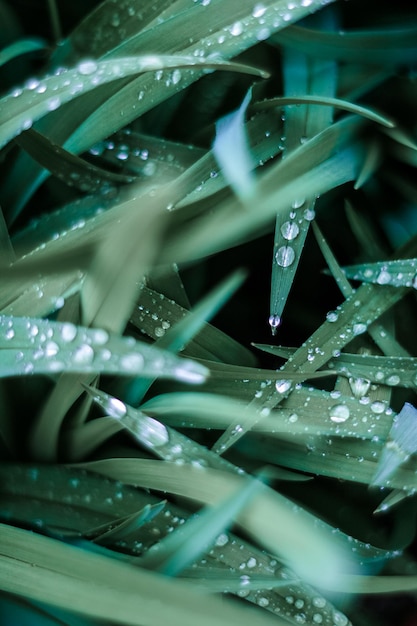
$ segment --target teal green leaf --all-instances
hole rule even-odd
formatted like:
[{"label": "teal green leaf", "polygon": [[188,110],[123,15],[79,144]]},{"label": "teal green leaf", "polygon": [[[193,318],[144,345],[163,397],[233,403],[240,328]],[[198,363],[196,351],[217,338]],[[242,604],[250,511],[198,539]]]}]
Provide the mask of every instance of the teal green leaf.
[{"label": "teal green leaf", "polygon": [[417,258],[390,260],[343,267],[343,271],[348,278],[366,283],[372,283],[380,285],[390,285],[396,287],[412,287],[417,288]]},{"label": "teal green leaf", "polygon": [[195,383],[203,381],[207,373],[206,367],[192,361],[180,358],[142,343],[136,342],[133,339],[109,335],[104,329],[89,329],[71,324],[33,318],[22,318],[2,315],[0,319],[1,334],[0,339],[0,349],[2,353],[1,377],[40,373],[55,374],[61,372],[86,373],[103,372],[127,376],[164,376]]},{"label": "teal green leaf", "polygon": [[38,38],[33,38],[29,39],[23,39],[15,42],[0,50],[0,66],[1,66],[7,63],[11,60],[24,54],[27,54],[35,52],[43,52],[47,50],[47,43],[45,40]]}]

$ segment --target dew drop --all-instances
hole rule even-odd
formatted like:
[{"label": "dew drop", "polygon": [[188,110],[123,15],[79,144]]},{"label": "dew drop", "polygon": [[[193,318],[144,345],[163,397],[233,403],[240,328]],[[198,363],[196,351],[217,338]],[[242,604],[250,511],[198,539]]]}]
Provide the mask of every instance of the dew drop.
[{"label": "dew drop", "polygon": [[143,368],[144,362],[143,356],[139,353],[130,353],[132,354],[127,354],[121,357],[120,362],[120,367],[126,371],[130,371],[133,373],[139,371]]},{"label": "dew drop", "polygon": [[281,317],[277,315],[271,315],[269,318],[268,322],[271,328],[272,334],[275,335],[278,327],[280,326],[281,322]]},{"label": "dew drop", "polygon": [[93,331],[93,340],[95,344],[99,345],[103,345],[107,343],[109,339],[109,335],[107,331],[103,329],[97,329]]},{"label": "dew drop", "polygon": [[330,419],[335,423],[343,423],[348,419],[350,415],[350,411],[347,406],[342,404],[338,404],[331,407],[330,412]]},{"label": "dew drop", "polygon": [[254,7],[252,12],[252,16],[256,18],[258,18],[262,17],[265,13],[267,9],[264,4],[260,3],[256,3]]},{"label": "dew drop", "polygon": [[305,199],[303,198],[301,199],[295,199],[292,203],[291,205],[293,209],[297,209],[303,206],[305,202]]},{"label": "dew drop", "polygon": [[373,401],[370,407],[372,412],[376,414],[380,414],[384,412],[386,408],[386,404],[384,402],[380,401]]},{"label": "dew drop", "polygon": [[333,323],[337,321],[338,320],[338,316],[337,312],[333,311],[331,311],[326,314],[326,320],[329,322]]},{"label": "dew drop", "polygon": [[252,569],[256,567],[257,565],[257,561],[254,557],[250,557],[247,562],[246,564],[248,568]]},{"label": "dew drop", "polygon": [[47,107],[49,111],[53,111],[59,108],[61,101],[59,97],[54,97],[50,99],[49,99],[47,103]]},{"label": "dew drop", "polygon": [[104,408],[108,415],[116,419],[120,419],[126,415],[127,411],[126,405],[120,400],[116,398],[110,398],[106,404]]},{"label": "dew drop", "polygon": [[355,336],[358,335],[362,334],[366,332],[367,328],[366,324],[362,323],[356,323],[358,324],[354,324],[352,329]]},{"label": "dew drop", "polygon": [[391,279],[392,278],[390,273],[389,272],[385,270],[381,270],[376,280],[377,280],[377,283],[381,285],[388,284],[390,283]]},{"label": "dew drop", "polygon": [[353,394],[357,398],[361,398],[365,396],[368,392],[371,384],[369,380],[361,378],[349,377],[349,384]]},{"label": "dew drop", "polygon": [[315,597],[314,599],[313,597],[313,605],[317,608],[324,608],[326,604],[326,600],[323,598],[319,597]]},{"label": "dew drop", "polygon": [[74,340],[77,335],[77,328],[74,324],[67,322],[69,323],[64,323],[61,329],[61,336],[63,341],[66,342],[70,342]]},{"label": "dew drop", "polygon": [[180,82],[182,77],[181,70],[179,69],[175,69],[172,74],[172,84],[176,85]]},{"label": "dew drop", "polygon": [[219,547],[222,547],[228,543],[229,539],[229,537],[224,533],[223,533],[219,535],[216,540],[215,545]]},{"label": "dew drop", "polygon": [[157,447],[161,446],[166,444],[169,440],[168,432],[164,425],[157,421],[151,418],[147,418],[145,424],[141,425],[140,430],[139,436],[147,445]]},{"label": "dew drop", "polygon": [[268,606],[269,604],[269,600],[265,597],[260,597],[257,601],[257,603],[259,606],[264,608]]},{"label": "dew drop", "polygon": [[388,376],[385,381],[387,385],[394,386],[399,384],[401,379],[399,378],[401,377],[395,374],[391,374],[393,375]]},{"label": "dew drop", "polygon": [[240,21],[236,21],[231,27],[230,30],[230,34],[233,36],[238,36],[242,34],[243,30],[243,26],[241,22]]},{"label": "dew drop", "polygon": [[299,232],[299,228],[297,224],[295,222],[287,221],[281,226],[281,232],[283,236],[286,240],[290,241],[294,239],[298,236]]},{"label": "dew drop", "polygon": [[73,354],[72,358],[74,362],[80,365],[87,365],[91,364],[94,358],[94,351],[92,347],[87,344],[83,344],[76,349]]},{"label": "dew drop", "polygon": [[310,221],[314,220],[315,216],[315,211],[312,209],[306,209],[303,214],[303,216],[305,220],[310,222]]},{"label": "dew drop", "polygon": [[295,258],[295,254],[294,249],[290,246],[282,246],[276,251],[275,257],[277,264],[282,267],[288,267],[294,262]]},{"label": "dew drop", "polygon": [[80,74],[85,75],[90,75],[96,72],[97,68],[97,65],[95,61],[91,60],[87,60],[80,63],[77,68]]},{"label": "dew drop", "polygon": [[57,355],[59,351],[59,347],[57,343],[50,341],[45,346],[45,350],[44,354],[46,358],[50,358]]},{"label": "dew drop", "polygon": [[291,381],[287,380],[277,380],[275,384],[276,389],[278,393],[282,394],[288,391],[291,387]]}]

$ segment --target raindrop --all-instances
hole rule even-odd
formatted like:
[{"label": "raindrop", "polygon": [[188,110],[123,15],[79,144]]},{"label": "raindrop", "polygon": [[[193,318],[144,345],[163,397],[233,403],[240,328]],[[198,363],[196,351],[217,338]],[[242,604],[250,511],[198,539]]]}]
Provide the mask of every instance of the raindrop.
[{"label": "raindrop", "polygon": [[288,391],[291,387],[291,381],[287,380],[277,380],[275,384],[276,389],[278,393],[282,394]]},{"label": "raindrop", "polygon": [[123,402],[116,398],[110,398],[108,402],[105,406],[104,409],[110,417],[112,417],[116,419],[120,419],[126,415],[127,411],[126,405]]},{"label": "raindrop", "polygon": [[147,418],[145,423],[141,424],[139,436],[147,445],[157,447],[164,445],[169,441],[169,438],[167,430],[164,425],[157,421],[151,418]]},{"label": "raindrop", "polygon": [[322,624],[323,620],[323,616],[319,613],[315,613],[313,616],[313,622],[316,624]]},{"label": "raindrop", "polygon": [[103,345],[107,343],[109,339],[109,335],[107,331],[103,329],[95,329],[94,332],[93,337],[93,341],[98,345]]},{"label": "raindrop", "polygon": [[230,34],[233,36],[238,36],[242,34],[243,30],[243,26],[241,22],[238,21],[234,23],[230,29]]},{"label": "raindrop", "polygon": [[176,85],[177,84],[180,82],[182,77],[181,70],[177,69],[175,69],[172,74],[172,84]]},{"label": "raindrop", "polygon": [[342,423],[346,421],[350,415],[350,410],[346,405],[342,404],[338,404],[331,407],[330,412],[330,418],[332,422],[338,423]]},{"label": "raindrop", "polygon": [[323,598],[319,597],[315,597],[314,599],[313,597],[313,605],[318,608],[324,608],[326,604],[326,600]]},{"label": "raindrop", "polygon": [[391,279],[392,278],[390,273],[385,270],[381,270],[377,278],[377,283],[381,285],[387,284],[390,283]]},{"label": "raindrop", "polygon": [[392,386],[398,385],[400,382],[400,377],[394,373],[386,378],[386,384]]},{"label": "raindrop", "polygon": [[66,342],[70,342],[74,340],[77,335],[77,328],[74,324],[67,322],[69,323],[64,323],[61,329],[61,336],[63,341]]},{"label": "raindrop", "polygon": [[281,226],[281,232],[283,236],[286,240],[290,241],[294,239],[298,236],[299,232],[299,228],[297,224],[295,222],[287,221]]},{"label": "raindrop", "polygon": [[380,414],[384,412],[386,408],[386,404],[384,402],[380,401],[373,401],[370,407],[373,413],[378,414]]},{"label": "raindrop", "polygon": [[292,205],[291,205],[293,209],[297,209],[303,206],[305,202],[305,201],[304,197],[303,199],[295,199],[292,203]]},{"label": "raindrop", "polygon": [[53,111],[59,108],[61,102],[59,97],[54,97],[50,99],[49,99],[47,103],[47,106],[49,111]]},{"label": "raindrop", "polygon": [[312,209],[306,209],[303,214],[304,218],[306,221],[310,221],[314,220],[315,216],[315,211]]},{"label": "raindrop", "polygon": [[282,246],[276,251],[275,257],[277,264],[282,267],[289,267],[293,263],[295,258],[295,254],[294,249],[290,246]]},{"label": "raindrop", "polygon": [[91,364],[94,358],[94,351],[92,347],[87,344],[83,344],[77,348],[73,354],[73,362],[82,365],[87,365]]},{"label": "raindrop", "polygon": [[358,335],[362,334],[366,332],[367,328],[366,324],[362,323],[358,323],[353,325],[353,333],[355,336]]},{"label": "raindrop", "polygon": [[338,320],[338,316],[337,312],[333,311],[331,311],[327,313],[326,318],[327,321],[332,323],[337,321]]},{"label": "raindrop", "polygon": [[257,3],[254,7],[252,13],[253,17],[258,18],[262,17],[265,13],[267,9],[264,4],[260,3]]},{"label": "raindrop", "polygon": [[85,75],[90,75],[97,71],[97,63],[92,60],[87,60],[80,63],[77,68],[80,74]]},{"label": "raindrop", "polygon": [[46,358],[49,358],[57,355],[59,351],[59,346],[55,342],[51,341],[45,345],[45,351],[44,353]]},{"label": "raindrop", "polygon": [[257,565],[257,561],[254,557],[250,557],[246,563],[247,567],[251,569],[256,567]]},{"label": "raindrop", "polygon": [[275,335],[276,333],[277,328],[280,326],[281,322],[281,317],[277,315],[271,315],[268,321],[272,331],[272,334]]},{"label": "raindrop", "polygon": [[227,534],[223,533],[217,537],[215,544],[216,546],[221,547],[227,544],[229,540]]},{"label": "raindrop", "polygon": [[258,605],[265,608],[266,607],[269,605],[269,601],[266,597],[262,597],[257,600]]},{"label": "raindrop", "polygon": [[121,357],[120,362],[120,367],[125,370],[133,372],[139,371],[143,368],[144,360],[142,355],[138,353],[130,353],[132,354],[127,354]]},{"label": "raindrop", "polygon": [[333,615],[333,619],[335,626],[347,626],[348,622],[348,618],[344,615],[341,613],[337,611],[335,611]]},{"label": "raindrop", "polygon": [[294,423],[298,421],[298,415],[295,413],[294,413],[290,415],[289,420],[290,423]]},{"label": "raindrop", "polygon": [[360,378],[349,377],[349,384],[351,388],[353,395],[357,398],[361,398],[365,396],[368,392],[371,384],[369,380]]}]

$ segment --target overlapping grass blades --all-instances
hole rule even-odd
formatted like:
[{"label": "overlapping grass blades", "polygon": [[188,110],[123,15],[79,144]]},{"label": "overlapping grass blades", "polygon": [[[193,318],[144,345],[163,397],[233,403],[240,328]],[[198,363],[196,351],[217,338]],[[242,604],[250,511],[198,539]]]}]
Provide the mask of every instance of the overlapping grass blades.
[{"label": "overlapping grass blades", "polygon": [[[377,606],[361,604],[356,595],[416,591],[414,568],[417,473],[415,431],[416,352],[415,321],[416,236],[415,19],[396,18],[390,6],[378,4],[369,17],[360,3],[276,0],[231,2],[224,0],[90,0],[91,14],[81,2],[49,3],[49,25],[37,29],[30,3],[16,21],[23,27],[0,53],[3,93],[0,103],[0,312],[0,591],[0,609],[10,621],[17,606],[43,624],[86,625],[108,621],[127,624],[305,624],[386,626]],[[235,121],[233,134],[221,130],[224,118]],[[70,11],[80,21],[74,30],[66,21]],[[217,597],[220,593],[237,595],[238,603]]]}]

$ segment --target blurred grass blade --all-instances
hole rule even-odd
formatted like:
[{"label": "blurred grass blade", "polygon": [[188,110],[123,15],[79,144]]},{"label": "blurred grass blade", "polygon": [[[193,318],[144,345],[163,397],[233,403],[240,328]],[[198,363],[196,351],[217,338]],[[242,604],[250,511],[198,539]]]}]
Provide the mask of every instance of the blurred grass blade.
[{"label": "blurred grass blade", "polygon": [[258,480],[249,479],[246,486],[240,487],[234,495],[229,496],[224,500],[200,512],[192,518],[188,522],[148,551],[143,560],[143,565],[149,569],[157,570],[168,576],[177,576],[187,567],[191,565],[206,552],[224,530],[233,523],[236,516],[242,513],[257,492],[261,484]]},{"label": "blurred grass blade", "polygon": [[153,505],[148,504],[139,512],[121,519],[108,525],[91,530],[84,534],[85,537],[92,540],[96,543],[104,545],[113,544],[130,539],[138,534],[138,530],[144,525],[152,521],[155,516],[159,515],[166,505],[165,500],[160,503]]},{"label": "blurred grass blade", "polygon": [[389,434],[387,441],[380,457],[377,469],[373,478],[371,484],[376,485],[383,485],[388,483],[390,478],[397,468],[408,460],[411,454],[417,453],[417,410],[410,403],[405,403],[402,409],[397,415]]},{"label": "blurred grass blade", "polygon": [[[86,551],[30,532],[1,524],[0,549],[3,556],[0,565],[0,587],[3,591],[46,603],[102,620],[113,620],[125,625],[149,626],[153,624],[169,622],[176,626],[191,626],[197,622],[202,626],[211,626],[214,619],[219,626],[264,626],[282,623],[259,612],[249,612],[233,604],[197,592],[185,583],[165,579],[160,575],[133,567],[102,555]],[[161,597],[167,602],[160,602]]]},{"label": "blurred grass blade", "polygon": [[16,376],[37,373],[55,374],[63,371],[77,373],[105,372],[124,376],[172,376],[188,382],[202,382],[207,372],[205,367],[189,360],[179,358],[171,354],[128,338],[112,336],[102,329],[90,329],[78,327],[71,323],[62,323],[33,318],[20,318],[2,315],[1,319],[2,335],[0,339],[0,350],[2,354],[0,376]]},{"label": "blurred grass blade", "polygon": [[29,54],[35,52],[43,52],[47,50],[47,43],[45,40],[38,38],[32,38],[28,39],[23,39],[15,42],[0,50],[0,67],[12,60],[24,54]]},{"label": "blurred grass blade", "polygon": [[241,105],[237,111],[230,113],[216,122],[216,136],[214,141],[212,150],[222,170],[225,177],[238,197],[243,201],[247,201],[253,196],[255,183],[252,177],[252,172],[254,165],[249,149],[244,126],[244,116],[252,98],[252,89],[250,89],[243,100]]},{"label": "blurred grass blade", "polygon": [[[52,75],[42,78],[36,90],[24,87],[17,93],[12,93],[3,97],[0,101],[1,110],[0,119],[0,147],[5,145],[12,138],[31,127],[33,123],[64,104],[105,84],[138,74],[155,71],[160,71],[166,68],[191,67],[195,66],[210,69],[216,68],[234,71],[238,68],[245,67],[222,60],[207,60],[199,58],[176,55],[148,55],[144,56],[118,58],[117,60],[87,61],[80,62],[76,68],[66,70],[58,75]],[[244,70],[257,74],[256,69]]]}]

